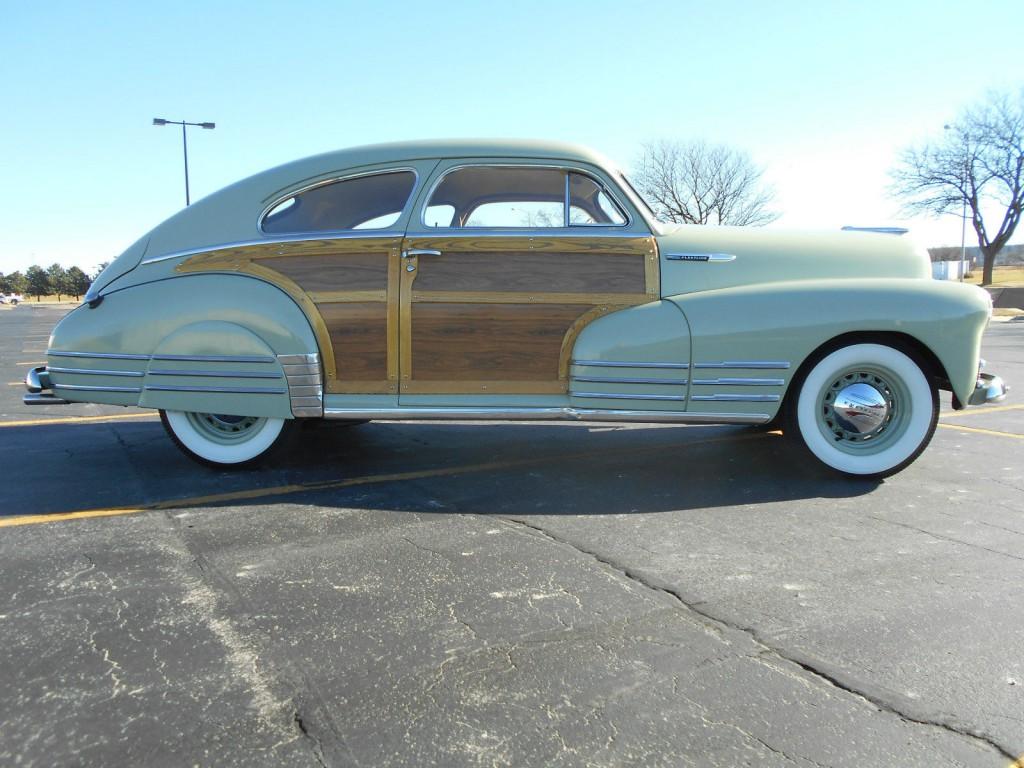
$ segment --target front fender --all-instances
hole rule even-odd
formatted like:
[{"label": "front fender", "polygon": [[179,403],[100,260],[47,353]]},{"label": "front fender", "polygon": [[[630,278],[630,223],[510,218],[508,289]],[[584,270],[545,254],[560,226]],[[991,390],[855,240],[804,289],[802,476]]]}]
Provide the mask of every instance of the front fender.
[{"label": "front fender", "polygon": [[781,282],[721,289],[669,297],[686,315],[692,332],[692,358],[694,362],[766,360],[790,363],[785,373],[786,385],[806,358],[829,340],[853,332],[889,332],[909,335],[931,351],[944,368],[952,389],[961,402],[967,402],[977,379],[981,337],[991,313],[991,301],[987,293],[979,288],[941,281],[883,278]]},{"label": "front fender", "polygon": [[53,329],[47,354],[50,377],[58,394],[70,400],[253,416],[292,417],[295,406],[311,406],[311,392],[319,404],[321,375],[316,340],[305,316],[290,297],[272,285],[245,275],[186,275],[130,287],[107,294],[94,309],[84,305],[71,312]]}]

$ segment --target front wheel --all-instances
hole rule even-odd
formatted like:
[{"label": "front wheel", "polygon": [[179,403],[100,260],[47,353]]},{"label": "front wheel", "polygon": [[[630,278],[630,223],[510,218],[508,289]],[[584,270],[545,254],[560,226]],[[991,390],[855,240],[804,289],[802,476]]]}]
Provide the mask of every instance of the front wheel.
[{"label": "front wheel", "polygon": [[788,415],[792,432],[797,432],[808,450],[823,463],[841,472],[855,476],[882,477],[896,473],[912,463],[930,442],[936,428],[939,408],[936,389],[917,362],[905,352],[880,344],[855,344],[835,350],[815,363],[801,383]]},{"label": "front wheel", "polygon": [[190,458],[199,463],[216,468],[238,468],[255,465],[282,444],[293,422],[280,418],[237,416],[204,413],[160,410],[161,422],[175,444]]}]

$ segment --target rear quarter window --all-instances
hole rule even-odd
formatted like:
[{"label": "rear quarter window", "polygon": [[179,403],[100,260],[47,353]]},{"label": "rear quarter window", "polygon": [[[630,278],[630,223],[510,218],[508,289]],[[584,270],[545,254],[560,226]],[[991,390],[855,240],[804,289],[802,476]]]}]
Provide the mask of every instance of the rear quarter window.
[{"label": "rear quarter window", "polygon": [[261,230],[269,234],[292,234],[331,231],[386,229],[397,222],[406,206],[415,185],[416,175],[411,171],[390,171],[324,183],[297,193],[279,201],[262,217]]}]

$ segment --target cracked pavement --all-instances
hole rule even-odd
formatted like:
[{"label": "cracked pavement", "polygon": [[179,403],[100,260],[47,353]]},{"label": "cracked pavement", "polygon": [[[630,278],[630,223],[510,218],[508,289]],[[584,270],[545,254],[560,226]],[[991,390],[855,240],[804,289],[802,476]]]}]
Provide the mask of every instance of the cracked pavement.
[{"label": "cracked pavement", "polygon": [[[1024,752],[1024,661],[1021,544],[1024,539],[1024,440],[956,430],[954,424],[1024,435],[1024,409],[948,418],[922,459],[885,483],[841,480],[809,466],[776,435],[736,428],[546,424],[379,424],[311,429],[285,462],[259,472],[216,473],[193,466],[176,452],[153,419],[0,428],[0,457],[6,476],[0,507],[6,516],[163,504],[134,514],[0,528],[0,559],[7,588],[0,600],[0,765],[150,765],[449,766],[1007,766]],[[46,335],[56,311],[22,307],[0,315],[0,369],[14,382],[32,338]],[[994,325],[986,335],[985,357],[1010,383],[1024,381],[1024,323]],[[0,391],[0,421],[69,417],[71,408],[22,409],[19,388]],[[124,414],[123,409],[73,406],[75,415]]]}]

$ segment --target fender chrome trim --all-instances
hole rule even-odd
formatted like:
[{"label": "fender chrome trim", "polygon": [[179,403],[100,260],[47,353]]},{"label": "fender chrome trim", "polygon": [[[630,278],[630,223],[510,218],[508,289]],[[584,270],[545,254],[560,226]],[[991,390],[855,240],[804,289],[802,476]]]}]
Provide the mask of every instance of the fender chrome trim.
[{"label": "fender chrome trim", "polygon": [[242,394],[261,394],[282,395],[287,393],[287,389],[281,388],[251,387],[184,386],[168,385],[146,385],[144,390],[149,391],[176,392],[213,393]]},{"label": "fender chrome trim", "polygon": [[624,368],[649,368],[666,369],[685,370],[690,367],[689,363],[647,362],[611,361],[589,360],[585,360],[573,359],[570,364],[578,366]]},{"label": "fender chrome trim", "polygon": [[791,363],[787,361],[723,361],[721,362],[700,362],[693,365],[694,369],[773,369],[784,370],[790,368]]}]

